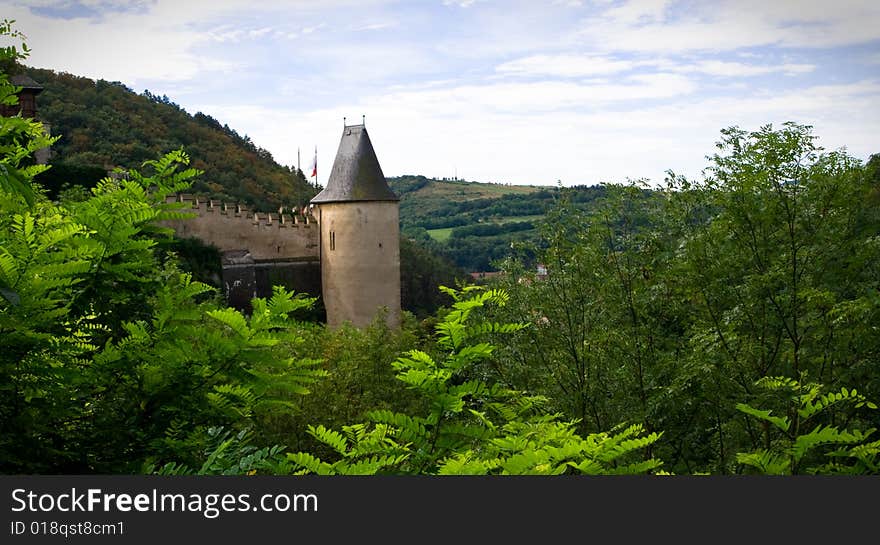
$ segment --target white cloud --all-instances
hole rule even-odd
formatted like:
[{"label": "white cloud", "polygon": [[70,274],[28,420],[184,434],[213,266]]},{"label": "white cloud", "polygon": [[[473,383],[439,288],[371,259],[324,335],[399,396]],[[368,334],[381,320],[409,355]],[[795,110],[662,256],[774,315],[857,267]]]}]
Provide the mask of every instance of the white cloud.
[{"label": "white cloud", "polygon": [[744,77],[778,73],[789,75],[795,75],[809,73],[815,70],[815,65],[807,64],[786,63],[779,65],[763,65],[711,60],[707,60],[688,64],[684,64],[676,66],[670,69],[680,72],[696,72],[714,76],[731,77]]},{"label": "white cloud", "polygon": [[251,38],[259,38],[273,31],[272,27],[264,27],[257,29],[249,30],[247,35]]},{"label": "white cloud", "polygon": [[664,18],[664,14],[671,2],[670,0],[631,0],[608,10],[603,15],[616,22],[626,24],[631,24],[651,22],[661,22]]},{"label": "white cloud", "polygon": [[[210,49],[211,44],[227,44],[245,41],[262,42],[280,33],[286,40],[317,33],[328,26],[315,17],[321,10],[371,5],[386,0],[300,0],[287,6],[273,3],[254,4],[249,0],[188,0],[184,2],[169,0],[142,2],[135,0],[87,0],[88,6],[102,9],[100,17],[57,18],[46,15],[46,11],[34,12],[35,3],[16,1],[3,6],[4,17],[16,20],[16,28],[24,32],[33,51],[28,63],[34,66],[61,70],[97,79],[117,80],[136,86],[141,82],[181,81],[207,77],[210,72],[231,72],[243,69],[246,58],[232,56]],[[64,7],[74,3],[39,0],[43,3],[35,7]],[[300,28],[273,28],[277,21],[290,25],[294,20]],[[285,9],[302,10],[294,18]],[[110,4],[118,5],[120,9],[109,9]],[[121,9],[140,6],[144,9]]]},{"label": "white cloud", "polygon": [[323,22],[316,25],[309,26],[302,28],[301,32],[304,34],[310,34],[319,30],[326,27],[326,23],[323,23]]},{"label": "white cloud", "polygon": [[63,19],[35,16],[27,9],[19,6],[8,6],[5,16],[16,20],[16,27],[27,35],[32,52],[27,64],[39,67],[53,68],[96,79],[117,80],[132,84],[137,80],[185,80],[206,71],[232,70],[235,64],[223,59],[197,55],[192,51],[196,46],[211,41],[211,33],[195,31],[172,17],[165,17],[160,9],[158,14],[144,15],[140,13],[117,13],[99,20],[84,18]]},{"label": "white cloud", "polygon": [[772,2],[761,0],[728,0],[702,4],[644,0],[634,0],[605,11],[583,22],[582,38],[603,50],[665,53],[716,50],[732,50],[773,44],[788,47],[829,47],[877,41],[876,23],[880,18],[880,3],[855,0],[841,0],[829,8],[828,2],[817,0],[780,0]]},{"label": "white cloud", "polygon": [[684,76],[672,74],[642,74],[617,83],[603,83],[591,84],[554,81],[544,81],[525,83],[500,83],[480,85],[468,85],[437,89],[391,93],[377,98],[376,105],[414,110],[423,115],[434,115],[430,112],[439,112],[464,117],[495,112],[517,115],[575,109],[594,109],[598,106],[637,100],[666,99],[691,94],[695,89],[694,83]]},{"label": "white cloud", "polygon": [[483,0],[443,0],[443,5],[456,5],[462,8],[467,8],[476,3]]},{"label": "white cloud", "polygon": [[[356,117],[363,113],[385,175],[418,174],[441,177],[453,175],[453,169],[468,180],[537,184],[617,182],[645,177],[659,184],[668,168],[695,178],[706,165],[705,155],[713,153],[720,129],[736,124],[751,131],[766,123],[780,124],[789,120],[814,125],[821,144],[832,150],[848,144],[850,152],[861,158],[879,150],[870,148],[880,127],[880,112],[871,106],[880,100],[880,81],[868,80],[844,85],[824,85],[778,93],[766,92],[749,95],[702,98],[690,96],[654,105],[639,103],[629,109],[580,109],[572,101],[562,110],[502,109],[490,101],[492,95],[511,93],[495,86],[407,92],[365,98],[331,108],[304,112],[252,106],[216,106],[217,118],[240,128],[284,163],[295,164],[297,147],[307,150],[318,144],[320,181],[325,184],[341,133],[343,116]],[[544,87],[513,86],[520,91]],[[273,118],[271,125],[254,121]],[[542,102],[535,95],[526,102]],[[645,77],[648,81],[657,80],[658,75]]]},{"label": "white cloud", "polygon": [[398,25],[394,22],[377,22],[373,23],[366,23],[356,27],[352,30],[359,31],[368,31],[379,30],[396,27]]},{"label": "white cloud", "polygon": [[647,68],[680,73],[697,73],[722,77],[744,77],[773,74],[795,75],[809,73],[815,70],[816,65],[803,63],[787,63],[771,65],[713,60],[704,60],[685,62],[659,58],[647,60],[620,60],[607,56],[563,54],[559,55],[535,55],[518,59],[504,63],[496,67],[496,72],[506,75],[525,76],[538,76],[564,78],[583,77],[613,74]]},{"label": "white cloud", "polygon": [[609,57],[578,55],[533,55],[504,63],[495,68],[500,73],[513,75],[534,76],[580,77],[609,74],[631,70],[634,66],[634,62],[615,60]]}]

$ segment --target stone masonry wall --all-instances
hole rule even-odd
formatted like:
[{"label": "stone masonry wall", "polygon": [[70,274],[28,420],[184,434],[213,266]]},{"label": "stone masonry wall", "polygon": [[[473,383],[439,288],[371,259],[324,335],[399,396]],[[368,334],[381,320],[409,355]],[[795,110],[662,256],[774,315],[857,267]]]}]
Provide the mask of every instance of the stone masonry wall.
[{"label": "stone masonry wall", "polygon": [[168,199],[191,204],[182,211],[195,212],[199,215],[192,219],[168,221],[164,224],[174,229],[179,238],[194,237],[215,246],[223,252],[248,249],[254,261],[301,260],[318,259],[318,225],[313,217],[290,213],[290,208],[271,213],[250,211],[245,205],[231,205],[190,195],[179,195]]}]

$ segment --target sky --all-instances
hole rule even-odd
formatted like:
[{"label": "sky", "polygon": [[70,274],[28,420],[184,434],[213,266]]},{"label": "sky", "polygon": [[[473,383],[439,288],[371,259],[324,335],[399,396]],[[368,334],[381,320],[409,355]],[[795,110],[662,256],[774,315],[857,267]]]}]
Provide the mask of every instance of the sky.
[{"label": "sky", "polygon": [[789,121],[810,125],[828,151],[843,148],[862,161],[880,148],[880,1],[734,0],[692,1],[658,0],[300,0],[255,2],[251,0],[0,0],[0,18],[14,19],[32,51],[26,65],[123,83],[136,91],[165,95],[190,113],[207,113],[269,151],[279,163],[307,168],[317,148],[318,182],[325,186],[344,126],[364,119],[385,176],[413,174],[498,183],[564,186],[644,179],[659,185],[669,170],[698,179],[725,127],[738,126],[748,131]]}]

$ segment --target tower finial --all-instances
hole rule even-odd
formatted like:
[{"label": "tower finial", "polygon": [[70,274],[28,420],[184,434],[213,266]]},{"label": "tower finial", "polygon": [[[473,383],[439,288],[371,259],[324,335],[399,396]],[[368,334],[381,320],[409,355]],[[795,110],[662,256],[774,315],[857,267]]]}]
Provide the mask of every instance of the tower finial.
[{"label": "tower finial", "polygon": [[362,125],[365,126],[365,116],[366,115],[362,114]]},{"label": "tower finial", "polygon": [[347,125],[346,124],[346,118],[344,115],[343,119],[344,125],[344,129]]}]

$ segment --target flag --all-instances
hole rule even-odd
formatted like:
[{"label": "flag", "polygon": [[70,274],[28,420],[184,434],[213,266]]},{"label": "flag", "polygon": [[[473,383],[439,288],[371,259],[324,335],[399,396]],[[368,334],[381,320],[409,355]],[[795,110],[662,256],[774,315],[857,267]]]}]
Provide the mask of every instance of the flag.
[{"label": "flag", "polygon": [[315,154],[312,160],[310,167],[310,173],[309,177],[317,177],[317,148],[315,148]]}]

